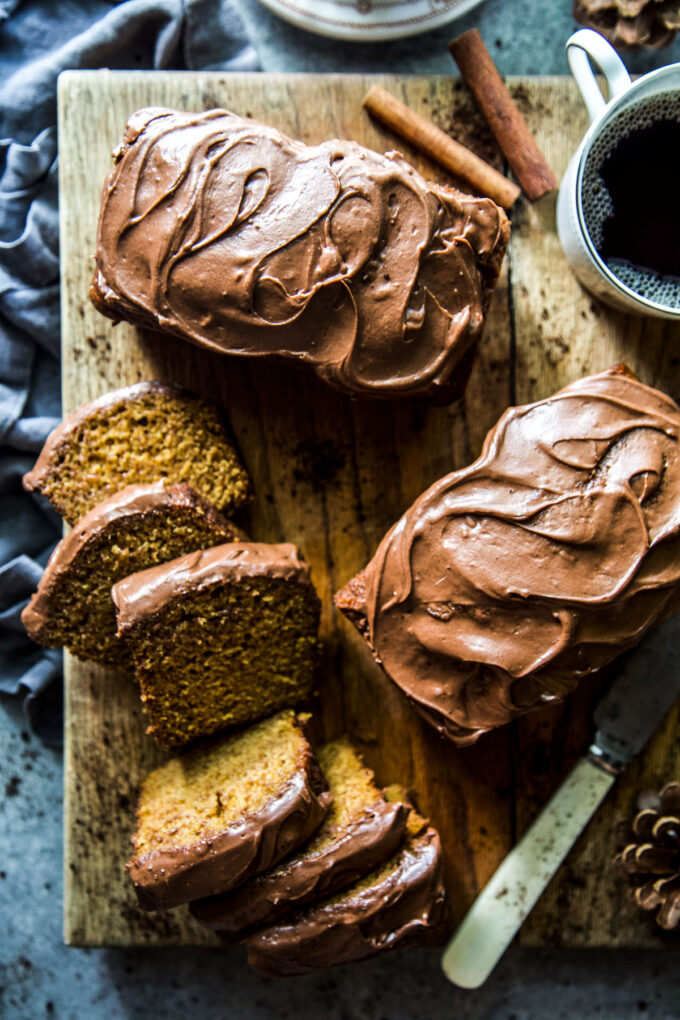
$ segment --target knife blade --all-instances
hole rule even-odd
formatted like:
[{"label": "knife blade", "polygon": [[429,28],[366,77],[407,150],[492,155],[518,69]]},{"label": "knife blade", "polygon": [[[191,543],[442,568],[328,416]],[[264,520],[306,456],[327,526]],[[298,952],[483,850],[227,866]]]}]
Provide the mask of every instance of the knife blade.
[{"label": "knife blade", "polygon": [[442,968],[450,982],[465,988],[476,988],[483,984],[498,962],[590,819],[625,767],[641,751],[680,693],[680,613],[676,613],[642,640],[639,646],[624,658],[616,678],[594,712],[596,735],[588,752],[576,765],[523,837],[502,863],[475,901],[446,948],[442,958]]},{"label": "knife blade", "polygon": [[639,646],[622,660],[622,667],[608,692],[596,707],[593,717],[597,731],[590,753],[604,762],[609,761],[614,768],[622,769],[639,754],[680,693],[680,613],[676,613],[646,636]]}]

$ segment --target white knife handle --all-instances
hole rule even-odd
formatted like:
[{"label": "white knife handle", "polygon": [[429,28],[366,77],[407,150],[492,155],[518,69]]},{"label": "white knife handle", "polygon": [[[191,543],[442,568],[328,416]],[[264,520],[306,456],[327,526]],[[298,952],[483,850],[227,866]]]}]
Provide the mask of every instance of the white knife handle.
[{"label": "white knife handle", "polygon": [[458,986],[471,989],[481,986],[494,968],[591,817],[617,778],[615,774],[606,772],[584,757],[577,764],[523,837],[502,863],[475,901],[443,954],[442,967],[449,980]]}]

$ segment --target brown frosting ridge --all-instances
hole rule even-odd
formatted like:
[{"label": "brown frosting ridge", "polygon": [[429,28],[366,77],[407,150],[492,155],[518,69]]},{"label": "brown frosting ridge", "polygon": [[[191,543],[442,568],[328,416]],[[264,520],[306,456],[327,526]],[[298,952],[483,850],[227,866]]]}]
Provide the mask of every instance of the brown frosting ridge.
[{"label": "brown frosting ridge", "polygon": [[407,841],[392,869],[376,872],[374,881],[313,907],[283,923],[262,929],[246,939],[249,964],[266,976],[283,977],[307,973],[316,969],[359,960],[426,939],[439,928],[444,916],[445,893],[442,878],[441,846],[437,830],[429,829]]},{"label": "brown frosting ridge", "polygon": [[256,876],[252,881],[228,893],[192,903],[190,912],[204,925],[218,931],[238,932],[265,921],[271,922],[311,901],[327,896],[339,889],[349,885],[391,856],[400,844],[404,834],[409,808],[401,803],[388,803],[380,798],[349,825],[340,829],[333,841],[316,852],[307,854],[303,847],[290,862],[283,861],[275,871]]},{"label": "brown frosting ridge", "polygon": [[438,393],[448,384],[454,368],[478,338],[509,235],[506,215],[492,200],[465,195],[452,188],[426,181],[396,153],[381,155],[350,141],[333,140],[309,147],[263,125],[220,109],[193,114],[148,107],[132,115],[102,193],[92,301],[104,314],[173,332],[203,346],[229,353],[287,358],[307,365],[326,381],[347,392],[375,397]]},{"label": "brown frosting ridge", "polygon": [[53,460],[60,447],[70,441],[77,428],[93,413],[110,409],[129,400],[133,400],[151,393],[176,397],[184,397],[195,399],[178,385],[161,383],[157,381],[146,381],[133,384],[104,394],[92,401],[80,406],[64,419],[48,436],[33,468],[23,476],[22,483],[26,491],[39,491],[46,477],[53,468]]},{"label": "brown frosting ridge", "polygon": [[311,836],[321,823],[332,802],[332,796],[310,748],[307,744],[302,763],[280,794],[269,801],[258,810],[227,827],[223,832],[190,846],[154,850],[141,857],[132,859],[126,866],[135,888],[140,907],[146,910],[167,909],[231,889],[259,872],[271,867]]},{"label": "brown frosting ridge", "polygon": [[119,636],[139,622],[152,616],[173,600],[193,591],[228,582],[238,583],[241,579],[266,576],[284,579],[312,588],[310,570],[297,547],[289,543],[272,544],[249,542],[232,542],[181,556],[167,563],[138,572],[118,582],[112,589],[112,597],[117,611]]},{"label": "brown frosting ridge", "polygon": [[471,743],[482,733],[544,703],[562,699],[582,677],[604,666],[680,606],[680,409],[673,400],[619,367],[572,383],[546,400],[508,409],[487,436],[478,461],[443,478],[425,492],[386,535],[367,568],[336,595],[336,603],[361,629],[386,672],[433,725],[457,743]]},{"label": "brown frosting ridge", "polygon": [[169,507],[179,509],[201,508],[206,522],[222,530],[225,537],[231,532],[234,541],[243,534],[189,486],[183,483],[168,484],[162,480],[151,484],[128,486],[98,504],[81,518],[69,533],[58,544],[49,559],[36,592],[21,614],[22,622],[32,640],[40,642],[45,629],[49,625],[53,610],[52,600],[57,587],[84,547],[101,534],[114,522],[126,517],[150,514]]}]

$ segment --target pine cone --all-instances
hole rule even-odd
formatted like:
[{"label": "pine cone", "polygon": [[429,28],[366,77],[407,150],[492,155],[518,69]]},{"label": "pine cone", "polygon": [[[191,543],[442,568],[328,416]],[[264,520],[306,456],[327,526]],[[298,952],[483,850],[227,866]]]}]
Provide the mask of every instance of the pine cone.
[{"label": "pine cone", "polygon": [[628,49],[659,48],[668,45],[680,28],[680,0],[574,0],[574,16],[580,23],[601,33],[615,46]]},{"label": "pine cone", "polygon": [[626,876],[634,889],[634,897],[639,907],[647,911],[657,910],[656,920],[662,929],[670,930],[680,926],[680,782],[671,782],[657,794],[642,794],[637,801],[638,813],[631,823],[623,823],[619,828],[619,845],[623,848],[614,860],[618,873]]}]

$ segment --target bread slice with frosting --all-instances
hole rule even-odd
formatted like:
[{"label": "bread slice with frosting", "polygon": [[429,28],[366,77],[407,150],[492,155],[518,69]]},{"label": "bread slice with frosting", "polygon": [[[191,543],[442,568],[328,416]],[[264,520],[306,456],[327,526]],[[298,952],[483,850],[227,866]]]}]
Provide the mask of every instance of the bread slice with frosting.
[{"label": "bread slice with frosting", "polygon": [[319,649],[317,636],[320,607],[308,566],[294,545],[242,542],[220,545],[129,576],[116,584],[111,592],[117,611],[118,631],[133,658],[153,737],[164,747],[172,749],[230,726],[242,725],[286,707],[297,707],[310,696]]},{"label": "bread slice with frosting", "polygon": [[311,836],[327,812],[333,799],[302,729],[306,717],[283,711],[230,738],[223,738],[183,756],[172,759],[149,774],[142,783],[137,809],[137,828],[132,840],[136,854],[126,866],[142,908],[150,910],[171,908],[215,892],[227,890],[275,864]]}]

